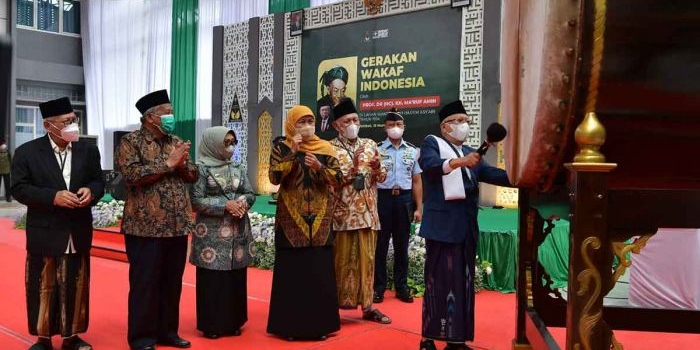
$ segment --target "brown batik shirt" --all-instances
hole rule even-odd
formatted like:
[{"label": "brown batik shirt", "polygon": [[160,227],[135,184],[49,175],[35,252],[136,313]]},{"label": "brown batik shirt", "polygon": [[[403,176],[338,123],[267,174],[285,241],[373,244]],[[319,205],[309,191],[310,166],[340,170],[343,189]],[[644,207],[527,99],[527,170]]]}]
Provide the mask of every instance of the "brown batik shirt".
[{"label": "brown batik shirt", "polygon": [[184,236],[193,231],[194,223],[189,193],[185,183],[195,182],[198,176],[197,169],[188,156],[186,167],[171,170],[166,164],[168,156],[179,140],[176,136],[169,135],[159,140],[154,138],[153,134],[142,126],[140,129],[122,137],[116,156],[116,170],[124,176],[126,184],[126,198],[121,229],[122,233],[144,237],[167,237]]}]

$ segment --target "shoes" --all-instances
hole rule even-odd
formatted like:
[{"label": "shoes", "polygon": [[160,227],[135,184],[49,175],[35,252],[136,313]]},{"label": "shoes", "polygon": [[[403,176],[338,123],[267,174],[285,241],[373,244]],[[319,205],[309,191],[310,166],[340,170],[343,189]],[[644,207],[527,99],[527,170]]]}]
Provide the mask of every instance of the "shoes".
[{"label": "shoes", "polygon": [[434,341],[430,339],[421,340],[419,350],[437,350],[436,345],[435,347]]},{"label": "shoes", "polygon": [[91,350],[93,349],[91,345],[76,335],[69,338],[64,339],[63,344],[62,342],[61,350]]},{"label": "shoes", "polygon": [[31,350],[53,350],[52,345],[50,339],[43,338],[39,338],[39,340],[28,349]]},{"label": "shoes", "polygon": [[179,348],[189,348],[192,344],[188,341],[179,337],[180,336],[173,336],[175,337],[165,338],[157,340],[156,344],[160,345],[164,345]]},{"label": "shoes", "polygon": [[147,346],[136,347],[132,347],[129,349],[134,350],[154,350],[156,349],[155,346],[151,345],[147,345]]},{"label": "shoes", "polygon": [[375,292],[373,298],[373,303],[382,303],[384,299],[384,293],[381,293]]},{"label": "shoes", "polygon": [[391,318],[390,318],[377,309],[370,309],[372,310],[362,312],[362,319],[383,324],[389,324],[392,322]]},{"label": "shoes", "polygon": [[327,340],[327,335],[321,335],[323,336],[313,337],[308,337],[296,338],[291,336],[285,337],[286,340],[292,342],[290,341],[294,341],[298,339],[303,340],[316,340],[323,341]]},{"label": "shoes", "polygon": [[221,337],[222,336],[240,336],[241,334],[241,329],[237,329],[231,332],[226,332],[222,334],[217,333],[213,332],[204,332],[202,333],[203,337],[210,339],[217,339]]},{"label": "shoes", "polygon": [[400,301],[407,303],[413,303],[413,297],[409,291],[408,290],[404,290],[402,291],[397,291],[396,296]]},{"label": "shoes", "polygon": [[472,348],[468,346],[464,343],[447,343],[447,346],[443,349],[446,350],[473,350]]}]

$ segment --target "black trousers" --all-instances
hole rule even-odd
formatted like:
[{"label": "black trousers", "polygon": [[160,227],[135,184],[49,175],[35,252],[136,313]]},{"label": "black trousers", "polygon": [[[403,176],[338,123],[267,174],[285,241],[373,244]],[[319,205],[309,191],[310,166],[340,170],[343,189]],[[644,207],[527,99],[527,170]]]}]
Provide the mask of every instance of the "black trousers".
[{"label": "black trousers", "polygon": [[160,238],[139,237],[131,235],[125,235],[125,243],[127,255],[130,264],[129,271],[129,279],[130,287],[128,301],[128,342],[131,347],[138,347],[154,345],[158,338],[172,337],[178,334],[179,318],[179,307],[187,250],[187,236]]},{"label": "black trousers", "polygon": [[383,294],[387,287],[387,256],[390,238],[393,242],[394,258],[393,268],[395,289],[399,291],[407,289],[408,255],[408,243],[413,210],[413,201],[411,191],[404,190],[398,195],[392,195],[390,190],[378,190],[378,211],[381,229],[378,233],[375,255],[375,266],[374,289],[375,293]]}]

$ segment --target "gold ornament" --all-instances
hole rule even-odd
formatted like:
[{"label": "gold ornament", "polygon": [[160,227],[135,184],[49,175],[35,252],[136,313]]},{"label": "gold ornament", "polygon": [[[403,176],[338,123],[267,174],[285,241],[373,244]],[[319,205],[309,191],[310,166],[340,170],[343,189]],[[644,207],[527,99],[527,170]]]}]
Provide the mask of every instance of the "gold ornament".
[{"label": "gold ornament", "polygon": [[364,6],[367,8],[368,14],[372,15],[376,15],[380,11],[383,1],[384,0],[363,0]]}]

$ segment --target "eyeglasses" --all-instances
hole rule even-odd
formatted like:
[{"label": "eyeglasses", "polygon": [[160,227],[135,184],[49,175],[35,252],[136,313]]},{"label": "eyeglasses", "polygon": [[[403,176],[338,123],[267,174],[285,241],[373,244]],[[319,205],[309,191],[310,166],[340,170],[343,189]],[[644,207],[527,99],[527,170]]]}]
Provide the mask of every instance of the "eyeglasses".
[{"label": "eyeglasses", "polygon": [[80,119],[79,117],[75,117],[63,121],[55,122],[57,124],[61,124],[65,127],[70,125],[74,123],[78,123],[79,124]]},{"label": "eyeglasses", "polygon": [[455,125],[457,124],[461,124],[466,123],[471,124],[471,119],[467,117],[460,117],[453,119],[444,121],[443,123]]},{"label": "eyeglasses", "polygon": [[236,146],[238,142],[236,139],[225,139],[224,141],[224,145],[227,146]]}]

